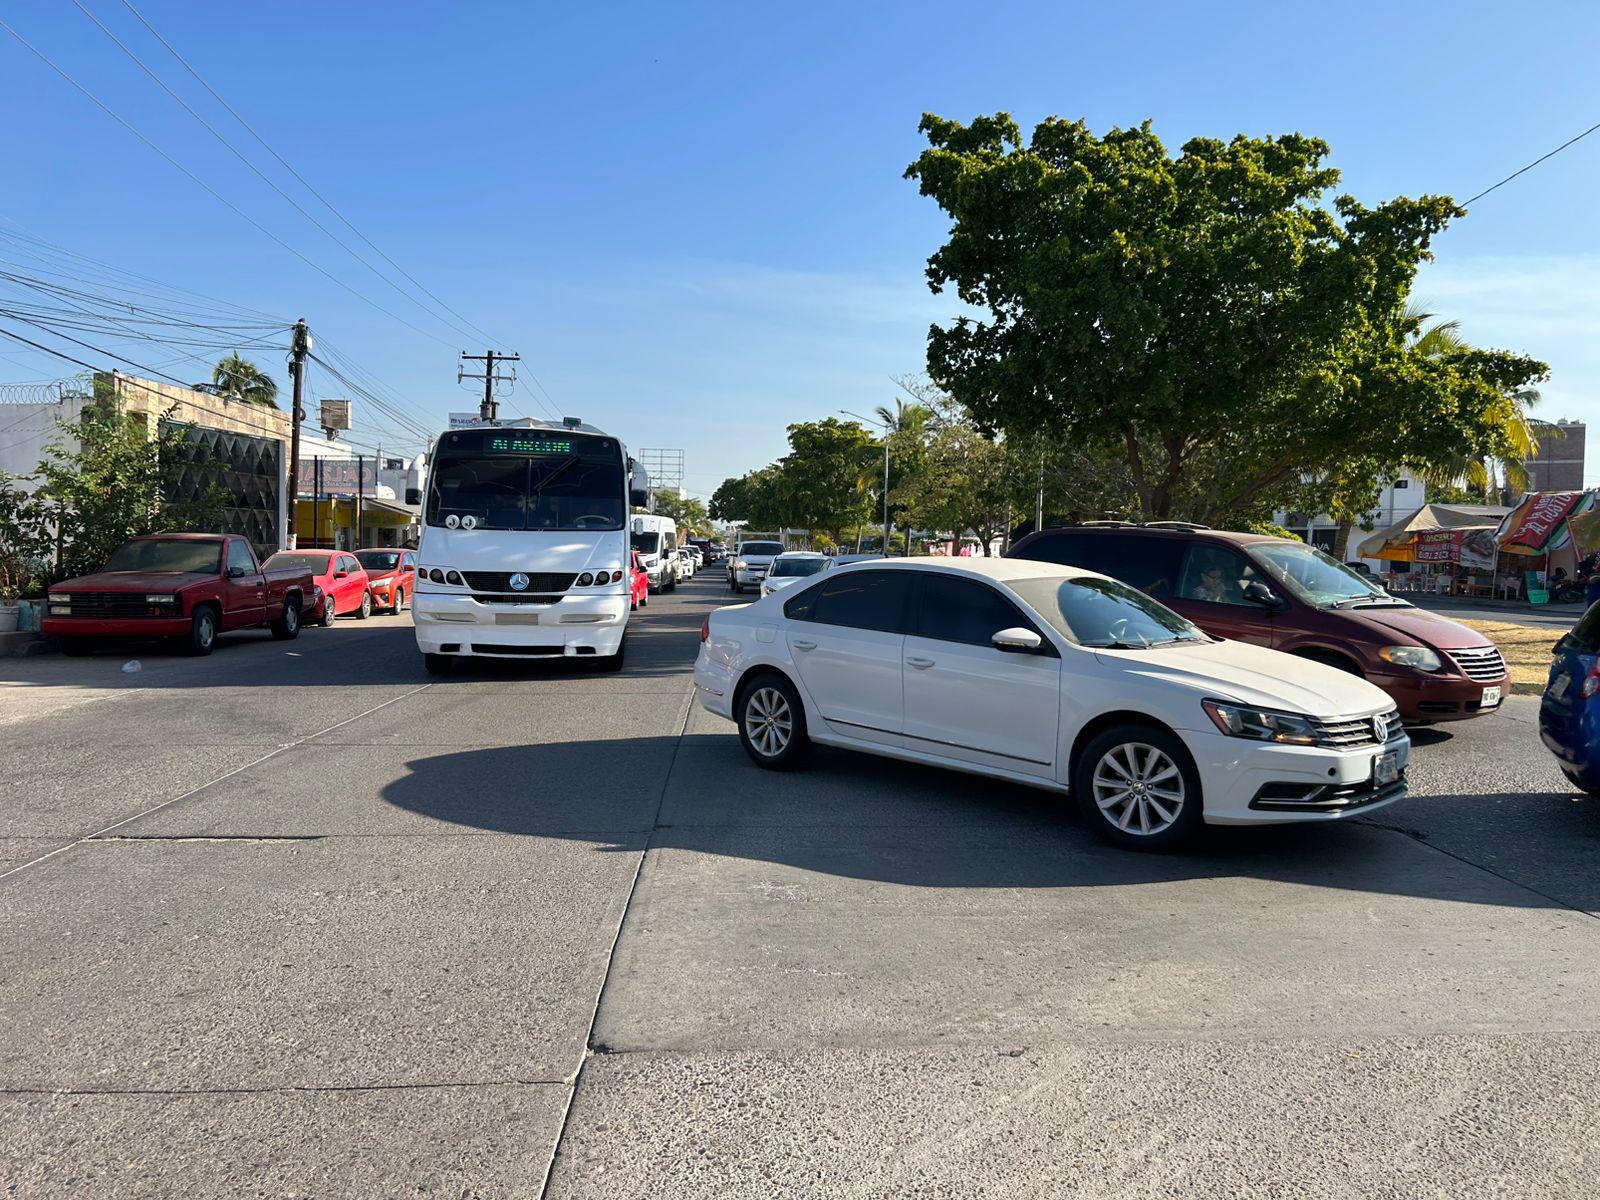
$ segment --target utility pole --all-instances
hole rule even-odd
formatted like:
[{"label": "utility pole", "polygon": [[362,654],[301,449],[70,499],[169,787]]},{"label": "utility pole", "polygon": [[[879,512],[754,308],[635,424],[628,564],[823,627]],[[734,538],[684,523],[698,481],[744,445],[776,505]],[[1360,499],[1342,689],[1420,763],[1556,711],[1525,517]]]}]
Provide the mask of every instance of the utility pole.
[{"label": "utility pole", "polygon": [[290,460],[287,473],[286,544],[288,549],[295,549],[297,542],[296,519],[296,506],[298,491],[298,466],[301,424],[306,415],[302,405],[306,357],[313,344],[305,319],[301,317],[294,326],[289,367],[293,381],[292,398]]},{"label": "utility pole", "polygon": [[494,387],[497,382],[515,382],[515,371],[508,375],[496,375],[496,364],[520,362],[520,354],[515,353],[505,354],[489,349],[482,355],[470,355],[461,351],[460,358],[462,363],[481,362],[485,365],[482,374],[468,372],[458,366],[458,383],[468,379],[482,379],[484,383],[484,395],[480,407],[480,416],[485,422],[498,420],[498,404],[494,396]]}]

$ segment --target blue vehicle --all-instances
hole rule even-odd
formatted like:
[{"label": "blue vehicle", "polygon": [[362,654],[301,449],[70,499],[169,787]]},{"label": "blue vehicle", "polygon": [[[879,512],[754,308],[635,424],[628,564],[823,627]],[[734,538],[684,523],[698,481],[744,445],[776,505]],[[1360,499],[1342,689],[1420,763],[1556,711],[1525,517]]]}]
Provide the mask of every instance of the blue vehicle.
[{"label": "blue vehicle", "polygon": [[1572,631],[1555,642],[1551,670],[1540,709],[1540,738],[1556,757],[1560,768],[1572,783],[1591,794],[1600,795],[1600,603],[1590,607]]}]

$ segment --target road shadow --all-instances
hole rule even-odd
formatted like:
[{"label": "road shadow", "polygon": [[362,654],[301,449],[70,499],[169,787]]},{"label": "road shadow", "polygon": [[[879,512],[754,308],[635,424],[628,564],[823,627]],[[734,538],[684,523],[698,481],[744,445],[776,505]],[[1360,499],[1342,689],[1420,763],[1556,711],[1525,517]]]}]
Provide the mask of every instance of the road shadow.
[{"label": "road shadow", "polygon": [[[1500,906],[1600,908],[1600,801],[1568,796],[1528,796],[1529,806],[1559,806],[1570,826],[1567,840],[1590,869],[1557,899],[1512,884],[1519,862],[1502,862],[1492,874],[1468,866],[1456,852],[1436,852],[1404,824],[1405,801],[1365,820],[1273,827],[1207,828],[1190,851],[1170,856],[1124,851],[1105,844],[1082,822],[1069,799],[1039,790],[840,750],[818,749],[807,769],[783,776],[762,772],[747,761],[731,732],[684,736],[475,749],[412,759],[406,774],[381,792],[387,804],[443,822],[502,834],[571,838],[596,844],[597,851],[636,851],[640,832],[651,829],[653,846],[764,861],[813,872],[928,888],[1043,888],[1119,886],[1244,877],[1301,885]],[[654,755],[673,756],[655,827],[637,815],[657,808],[641,795],[626,830],[611,828],[600,816],[586,824],[584,807],[571,792],[596,771]],[[1571,836],[1578,827],[1587,830],[1587,841]]]}]

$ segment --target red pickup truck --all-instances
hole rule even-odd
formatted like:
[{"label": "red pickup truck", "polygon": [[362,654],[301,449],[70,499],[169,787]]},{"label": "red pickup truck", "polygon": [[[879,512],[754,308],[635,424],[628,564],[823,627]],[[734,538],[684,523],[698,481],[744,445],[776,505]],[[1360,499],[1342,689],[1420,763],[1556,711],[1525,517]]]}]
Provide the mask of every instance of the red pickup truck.
[{"label": "red pickup truck", "polygon": [[42,632],[58,637],[67,655],[91,653],[97,639],[136,637],[172,637],[191,655],[209,655],[220,632],[266,625],[278,639],[293,639],[300,631],[302,614],[317,603],[316,588],[310,572],[302,567],[263,569],[247,539],[238,535],[160,534],[132,539],[115,551],[101,572],[60,582],[49,589],[47,612],[42,621]]}]

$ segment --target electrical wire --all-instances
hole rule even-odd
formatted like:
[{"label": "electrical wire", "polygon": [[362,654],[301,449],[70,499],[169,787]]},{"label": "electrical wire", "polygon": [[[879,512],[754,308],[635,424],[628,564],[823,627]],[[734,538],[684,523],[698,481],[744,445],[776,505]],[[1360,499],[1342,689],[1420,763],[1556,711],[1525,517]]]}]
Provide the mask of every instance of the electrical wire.
[{"label": "electrical wire", "polygon": [[1600,129],[1600,123],[1597,123],[1565,142],[1465,201],[1461,202],[1461,207],[1466,207],[1494,191],[1581,140]]},{"label": "electrical wire", "polygon": [[273,147],[264,138],[248,121],[223,98],[129,0],[122,0],[123,4],[144,27],[225,110],[314,197],[346,227],[375,253],[439,306],[491,343],[499,343],[503,339],[496,339],[445,302],[397,263],[349,220]]},{"label": "electrical wire", "polygon": [[135,127],[87,88],[26,39],[1,17],[0,26],[24,47],[65,81],[172,166],[242,219],[324,277],[353,296],[420,335],[447,346],[452,344],[400,316],[329,272],[303,253],[250,216]]}]

